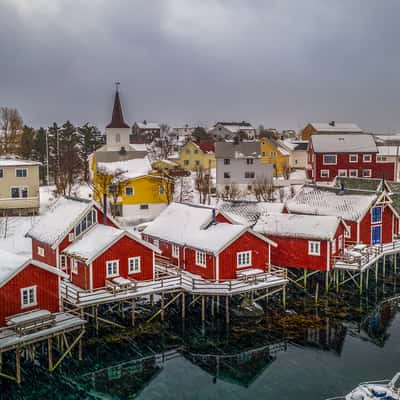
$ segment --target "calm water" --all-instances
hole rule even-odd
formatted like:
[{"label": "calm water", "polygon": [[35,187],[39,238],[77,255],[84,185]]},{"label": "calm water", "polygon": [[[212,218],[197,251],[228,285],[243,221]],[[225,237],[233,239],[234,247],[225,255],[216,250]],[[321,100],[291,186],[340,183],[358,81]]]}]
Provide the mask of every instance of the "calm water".
[{"label": "calm water", "polygon": [[245,399],[323,399],[328,396],[343,394],[364,380],[391,378],[400,368],[400,315],[397,302],[381,304],[383,299],[392,297],[398,291],[392,284],[379,285],[379,289],[372,288],[369,294],[360,299],[345,291],[338,296],[332,294],[328,300],[322,299],[317,307],[310,298],[294,292],[289,299],[289,313],[283,313],[271,303],[267,316],[254,320],[233,320],[228,331],[219,320],[201,325],[199,321],[199,310],[193,310],[192,318],[183,325],[171,310],[167,324],[144,325],[140,332],[119,333],[104,331],[100,337],[87,339],[85,346],[85,359],[81,364],[69,358],[53,376],[46,372],[44,359],[43,367],[24,365],[23,383],[21,387],[1,381],[0,386],[0,399],[163,399]]}]

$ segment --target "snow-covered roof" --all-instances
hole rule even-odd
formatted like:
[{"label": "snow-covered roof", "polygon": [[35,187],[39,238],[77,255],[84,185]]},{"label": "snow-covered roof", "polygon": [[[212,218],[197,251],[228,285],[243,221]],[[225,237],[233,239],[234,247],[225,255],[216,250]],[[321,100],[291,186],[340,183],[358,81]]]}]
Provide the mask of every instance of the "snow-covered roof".
[{"label": "snow-covered roof", "polygon": [[362,132],[361,128],[359,128],[357,124],[351,123],[339,123],[335,122],[333,126],[332,123],[322,122],[312,122],[314,123],[309,123],[319,132]]},{"label": "snow-covered roof", "polygon": [[6,283],[28,264],[32,264],[38,267],[59,275],[64,276],[65,274],[53,267],[35,260],[33,260],[28,257],[23,256],[19,255],[0,249],[0,258],[1,262],[0,273],[0,288]]},{"label": "snow-covered roof", "polygon": [[40,217],[39,221],[28,231],[27,236],[52,246],[60,242],[69,232],[74,226],[76,221],[80,219],[91,208],[93,203],[89,201],[60,197],[53,206],[47,213]]},{"label": "snow-covered roof", "polygon": [[363,217],[377,198],[376,194],[340,194],[340,190],[331,190],[318,187],[305,186],[296,194],[294,198],[290,199],[286,202],[286,207],[290,213],[335,216],[351,221],[357,221]]},{"label": "snow-covered roof", "polygon": [[137,125],[140,129],[148,129],[152,130],[156,129],[160,129],[160,125],[158,123],[152,122],[148,122],[144,123],[138,122]]},{"label": "snow-covered roof", "polygon": [[26,160],[21,160],[16,158],[0,157],[0,167],[7,167],[20,166],[24,166],[41,165],[41,163],[36,161]]},{"label": "snow-covered roof", "polygon": [[257,232],[267,235],[284,237],[329,240],[333,238],[341,221],[339,217],[331,216],[299,215],[298,214],[274,214],[261,217],[253,228]]},{"label": "snow-covered roof", "polygon": [[124,177],[127,179],[133,179],[142,176],[148,175],[151,170],[151,165],[147,156],[143,158],[136,158],[127,160],[112,162],[99,162],[98,165],[99,168],[103,168],[111,174],[112,174],[119,170],[124,172]]},{"label": "snow-covered roof", "polygon": [[282,212],[284,207],[284,203],[260,202],[238,201],[230,202],[229,201],[222,203],[219,207],[219,211],[227,218],[233,223],[241,224],[247,226],[251,226],[255,224],[262,215],[273,214],[277,214]]},{"label": "snow-covered roof", "polygon": [[131,143],[130,145],[129,143],[129,147],[136,151],[147,151],[147,145],[144,143]]},{"label": "snow-covered roof", "polygon": [[283,145],[287,148],[292,151],[302,150],[306,150],[308,145],[308,141],[304,141],[288,139],[284,139],[282,142]]},{"label": "snow-covered roof", "polygon": [[393,156],[395,157],[400,155],[400,148],[397,146],[379,146],[377,147],[378,151],[378,155],[385,156]]},{"label": "snow-covered roof", "polygon": [[324,134],[316,134],[311,136],[311,140],[314,152],[319,153],[374,153],[378,152],[373,136],[369,134],[332,134],[328,135]]},{"label": "snow-covered roof", "polygon": [[213,209],[209,207],[177,203],[172,203],[152,222],[148,226],[142,233],[183,246],[187,246],[196,248],[217,254],[220,251],[229,243],[242,233],[246,231],[247,227],[237,224],[221,223],[211,224],[213,216]]}]

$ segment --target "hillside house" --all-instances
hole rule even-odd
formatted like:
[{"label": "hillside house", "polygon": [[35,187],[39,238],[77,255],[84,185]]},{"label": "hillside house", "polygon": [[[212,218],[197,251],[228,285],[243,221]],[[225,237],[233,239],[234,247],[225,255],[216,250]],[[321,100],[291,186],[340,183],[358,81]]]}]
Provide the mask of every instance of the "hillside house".
[{"label": "hillside house", "polygon": [[232,186],[236,187],[241,191],[246,192],[251,191],[256,183],[266,182],[267,184],[272,183],[273,173],[273,165],[262,162],[260,145],[258,141],[246,142],[235,141],[233,142],[216,142],[216,182],[217,190],[221,193],[225,191],[229,191]]},{"label": "hillside house", "polygon": [[171,161],[175,162],[182,168],[186,170],[195,171],[201,169],[206,170],[215,168],[216,164],[215,155],[215,147],[214,142],[205,140],[197,141],[189,140],[180,148],[177,158],[172,158],[171,156]]},{"label": "hillside house", "polygon": [[7,317],[17,314],[39,309],[46,310],[50,312],[56,312],[60,311],[60,307],[59,286],[61,277],[65,277],[64,273],[44,263],[4,251],[0,250],[1,267],[0,270],[0,327],[5,326]]},{"label": "hillside house", "polygon": [[347,244],[360,243],[371,245],[392,242],[398,233],[398,223],[399,215],[393,205],[389,194],[384,190],[378,193],[348,191],[344,188],[332,188],[312,186],[304,186],[294,197],[285,203],[285,211],[293,214],[316,215],[335,216],[343,219],[348,228],[345,234]]},{"label": "hillside house", "polygon": [[350,134],[359,133],[363,132],[356,124],[352,123],[342,123],[334,121],[329,122],[316,122],[308,123],[303,129],[301,133],[301,139],[304,141],[308,141],[313,134],[345,134],[352,133]]},{"label": "hillside house", "polygon": [[279,142],[282,147],[286,149],[289,153],[289,169],[306,169],[307,165],[307,157],[308,141],[286,139]]},{"label": "hillside house", "polygon": [[[254,232],[246,226],[216,222],[216,211],[208,207],[177,203],[173,203],[156,218],[143,232],[143,238],[159,248],[163,256],[171,262],[186,271],[200,276],[204,278],[219,281],[236,279],[241,272],[248,270],[253,270],[261,272],[267,271],[269,263],[270,246],[276,246],[273,242],[261,235]],[[179,222],[179,229],[170,229]]]},{"label": "hillside house", "polygon": [[343,254],[345,246],[346,225],[340,218],[333,216],[323,216],[288,214],[272,214],[261,217],[253,228],[257,232],[263,234],[279,245],[271,249],[271,263],[278,266],[302,269],[325,271],[330,271],[334,263],[334,258]]},{"label": "hillside house", "polygon": [[270,137],[260,137],[261,156],[261,160],[263,163],[272,164],[274,172],[274,176],[285,176],[289,174],[290,170],[290,152],[276,140]]},{"label": "hillside house", "polygon": [[213,127],[208,130],[208,133],[217,141],[232,140],[237,137],[247,140],[254,140],[256,136],[256,129],[249,123],[245,121],[240,122],[217,122]]},{"label": "hillside house", "polygon": [[0,215],[34,215],[38,213],[40,204],[39,179],[39,162],[24,160],[8,157],[0,157]]},{"label": "hillside house", "polygon": [[395,167],[394,163],[378,161],[377,157],[378,153],[378,149],[372,136],[368,134],[348,134],[344,135],[340,134],[322,135],[319,134],[311,136],[310,142],[308,148],[308,154],[307,177],[316,182],[331,182],[337,177],[384,178],[390,180],[394,180],[394,171]]},{"label": "hillside house", "polygon": [[160,124],[153,122],[148,122],[145,120],[142,122],[135,122],[132,128],[132,133],[130,136],[130,143],[134,144],[137,143],[146,143],[148,144],[161,137],[161,128]]}]

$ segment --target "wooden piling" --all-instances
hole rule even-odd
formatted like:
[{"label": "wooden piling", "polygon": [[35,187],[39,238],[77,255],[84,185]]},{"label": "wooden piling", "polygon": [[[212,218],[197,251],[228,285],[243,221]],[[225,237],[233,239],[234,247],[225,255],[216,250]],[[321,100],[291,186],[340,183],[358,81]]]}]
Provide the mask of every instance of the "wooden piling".
[{"label": "wooden piling", "polygon": [[225,300],[226,317],[226,324],[229,324],[230,320],[230,317],[229,312],[230,314],[229,307],[229,297],[227,296],[226,295]]},{"label": "wooden piling", "polygon": [[136,303],[135,299],[132,299],[131,308],[131,326],[134,327],[135,327],[135,315]]},{"label": "wooden piling", "polygon": [[205,321],[205,296],[203,296],[205,295],[201,296],[201,320],[204,321]]},{"label": "wooden piling", "polygon": [[52,339],[50,336],[48,339],[48,369],[51,370],[53,366],[52,348]]},{"label": "wooden piling", "polygon": [[185,293],[183,291],[182,293],[182,320],[185,320],[185,310],[186,306],[185,301],[186,301],[185,297]]}]

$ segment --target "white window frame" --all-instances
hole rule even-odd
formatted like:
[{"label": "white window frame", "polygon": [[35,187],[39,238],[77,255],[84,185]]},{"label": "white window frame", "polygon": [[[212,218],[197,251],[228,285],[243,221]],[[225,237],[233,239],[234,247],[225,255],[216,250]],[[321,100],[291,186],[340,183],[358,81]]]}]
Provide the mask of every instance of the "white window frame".
[{"label": "white window frame", "polygon": [[[370,169],[363,169],[362,172],[362,177],[365,178],[371,178],[372,176],[372,170]],[[369,174],[367,175],[364,174],[365,171],[369,171]]]},{"label": "white window frame", "polygon": [[338,240],[338,249],[341,250],[342,250],[343,246],[343,235],[339,235]]},{"label": "white window frame", "polygon": [[70,232],[68,236],[68,238],[69,242],[73,242],[75,238],[74,233],[75,232]]},{"label": "white window frame", "polygon": [[331,244],[332,242],[332,254],[335,254],[336,252],[336,238],[333,238]]},{"label": "white window frame", "polygon": [[[28,169],[26,168],[16,168],[15,171],[15,176],[18,178],[27,178],[28,176]],[[22,171],[20,170],[25,171],[25,176],[19,176],[17,175],[17,171]]]},{"label": "white window frame", "polygon": [[140,273],[141,271],[141,257],[139,256],[134,256],[136,257],[132,257],[128,258],[128,274],[133,274]]},{"label": "white window frame", "polygon": [[[10,189],[10,198],[19,199],[24,199],[29,198],[29,188],[26,186],[11,186]],[[12,194],[12,189],[18,189],[18,197],[13,197]],[[22,194],[23,189],[26,189],[27,195],[26,197],[23,197]]]},{"label": "white window frame", "polygon": [[[349,177],[358,177],[358,169],[350,169],[349,172]],[[355,173],[355,175],[352,174]]]},{"label": "white window frame", "polygon": [[273,158],[274,158],[278,155],[277,154],[275,151],[271,151],[270,153],[270,157]]},{"label": "white window frame", "polygon": [[153,241],[153,245],[158,248],[159,248],[160,244],[159,240],[158,239],[154,239]]},{"label": "white window frame", "polygon": [[241,268],[248,267],[252,266],[252,251],[250,250],[245,251],[237,252],[237,268]]},{"label": "white window frame", "polygon": [[[382,224],[383,215],[383,211],[384,211],[382,206],[375,206],[371,208],[370,212],[371,216],[371,224]],[[376,208],[380,208],[381,210],[380,216],[380,220],[378,221],[374,221],[372,220],[373,218],[373,210]]]},{"label": "white window frame", "polygon": [[[35,306],[37,306],[37,286],[35,285],[33,286],[31,286],[23,288],[20,289],[21,301],[21,308],[29,308]],[[24,293],[27,292],[27,299],[28,301],[25,305],[24,302]],[[30,298],[30,293],[31,289],[33,292],[33,300],[31,303]]]},{"label": "white window frame", "polygon": [[[125,196],[129,197],[133,197],[134,195],[134,187],[132,186],[127,186],[125,189]],[[127,194],[127,189],[132,189],[132,194]]]},{"label": "white window frame", "polygon": [[79,270],[78,269],[78,260],[77,260],[73,258],[71,258],[71,272],[74,274],[78,274]]},{"label": "white window frame", "polygon": [[66,255],[62,255],[64,254],[60,255],[60,268],[62,269],[67,267],[67,259]]},{"label": "white window frame", "polygon": [[351,226],[347,226],[347,229],[345,231],[344,237],[348,239],[349,238],[351,238]]},{"label": "white window frame", "polygon": [[[337,154],[323,154],[323,165],[337,165]],[[325,157],[335,157],[335,162],[327,162],[325,161]]]},{"label": "white window frame", "polygon": [[382,155],[377,155],[376,158],[376,162],[379,163],[387,163],[391,161],[388,160],[388,156]]},{"label": "white window frame", "polygon": [[37,254],[42,257],[45,257],[45,249],[43,247],[39,246],[37,248]]},{"label": "white window frame", "polygon": [[197,266],[206,267],[207,265],[207,256],[206,252],[201,251],[197,250],[196,249],[195,256],[195,262]]},{"label": "white window frame", "polygon": [[[118,277],[119,275],[119,259],[115,259],[117,260],[110,260],[106,261],[106,278],[111,278]],[[109,273],[109,265],[112,264],[112,265],[116,264],[116,272],[113,272]]]},{"label": "white window frame", "polygon": [[345,169],[339,169],[338,172],[338,177],[347,177],[347,170]]},{"label": "white window frame", "polygon": [[308,241],[308,255],[316,256],[320,256],[321,246],[321,242],[319,241]]},{"label": "white window frame", "polygon": [[[366,163],[371,163],[372,161],[372,154],[363,154],[363,162]],[[366,157],[370,158],[368,159],[370,160],[366,160]]]},{"label": "white window frame", "polygon": [[172,257],[177,258],[179,258],[179,246],[174,244],[172,244]]},{"label": "white window frame", "polygon": [[[349,163],[358,163],[358,154],[350,154],[349,157]],[[352,160],[352,157],[355,157],[355,160]]]},{"label": "white window frame", "polygon": [[329,178],[330,176],[330,171],[325,169],[321,169],[320,172],[320,177],[323,178]]}]

